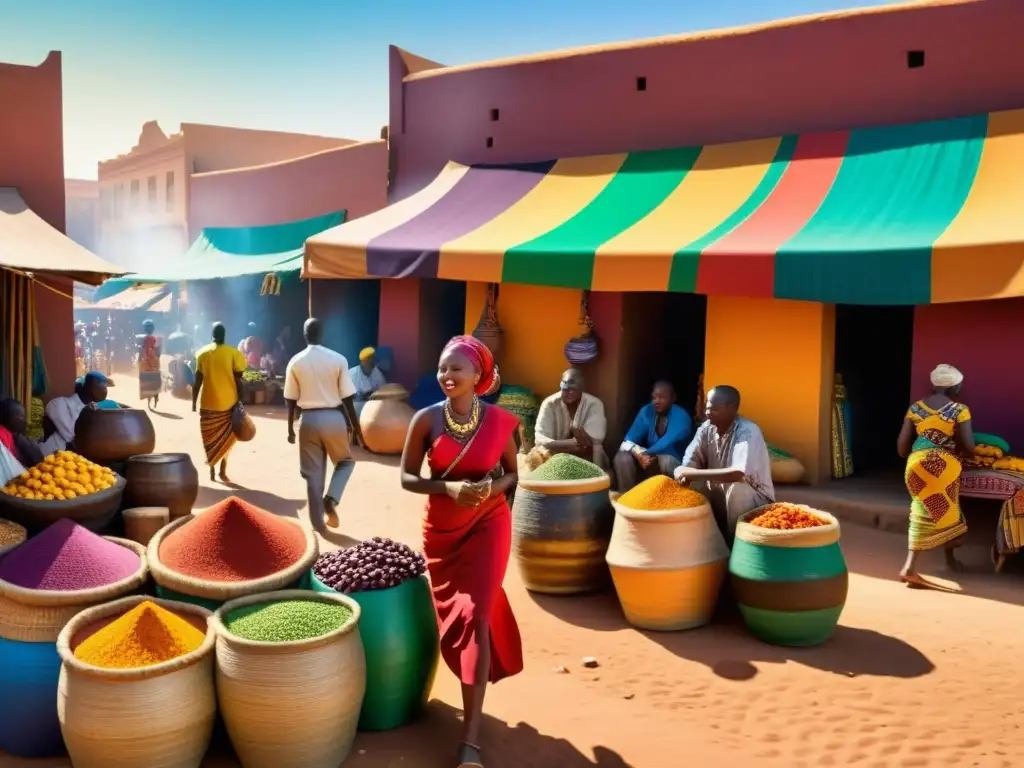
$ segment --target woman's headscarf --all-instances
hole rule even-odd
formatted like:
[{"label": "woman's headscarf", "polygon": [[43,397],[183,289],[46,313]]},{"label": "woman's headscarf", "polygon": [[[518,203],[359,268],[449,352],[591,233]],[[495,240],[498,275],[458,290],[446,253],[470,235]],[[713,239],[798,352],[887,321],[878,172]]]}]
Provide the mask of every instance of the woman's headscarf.
[{"label": "woman's headscarf", "polygon": [[480,379],[475,388],[476,394],[480,396],[485,396],[494,392],[500,387],[500,375],[492,353],[486,345],[475,337],[467,335],[461,335],[452,338],[445,346],[442,352],[442,357],[451,352],[457,352],[468,358],[476,371],[480,373]]},{"label": "woman's headscarf", "polygon": [[930,380],[933,387],[942,388],[947,388],[954,387],[962,383],[964,376],[958,369],[953,366],[946,364],[940,364],[930,373]]}]

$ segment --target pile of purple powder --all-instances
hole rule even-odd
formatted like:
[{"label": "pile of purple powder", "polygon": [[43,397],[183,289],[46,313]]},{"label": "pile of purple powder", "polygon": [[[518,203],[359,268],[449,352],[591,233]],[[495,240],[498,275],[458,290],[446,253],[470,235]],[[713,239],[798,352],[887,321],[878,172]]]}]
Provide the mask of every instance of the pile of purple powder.
[{"label": "pile of purple powder", "polygon": [[0,562],[0,579],[20,587],[31,589],[69,591],[103,587],[132,576],[140,568],[140,558],[135,552],[105,539],[67,519],[62,519],[52,524],[43,531],[6,555]]}]

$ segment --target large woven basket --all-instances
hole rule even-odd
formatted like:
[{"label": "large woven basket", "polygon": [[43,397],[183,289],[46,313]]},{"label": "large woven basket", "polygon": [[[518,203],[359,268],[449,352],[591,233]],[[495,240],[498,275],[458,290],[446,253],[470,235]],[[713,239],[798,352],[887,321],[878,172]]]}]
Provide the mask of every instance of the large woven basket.
[{"label": "large woven basket", "polygon": [[139,569],[131,576],[107,586],[89,589],[64,591],[27,589],[0,579],[0,637],[23,642],[54,643],[62,629],[73,616],[85,609],[129,594],[141,588],[147,580],[149,571],[145,548],[133,541],[112,537],[104,537],[110,541],[132,550],[140,557]]},{"label": "large woven basket", "polygon": [[27,536],[27,531],[24,526],[14,522],[5,520],[0,520],[0,526],[10,526],[13,532],[14,542],[4,545],[0,545],[0,557],[18,546],[26,540]]},{"label": "large woven basket", "polygon": [[[57,648],[62,664],[57,699],[57,709],[63,738],[75,768],[199,768],[209,745],[215,719],[214,655],[216,635],[210,623],[210,612],[198,606],[136,595],[81,612],[70,621],[58,637]],[[110,669],[97,667],[75,658],[74,651],[89,626],[119,617],[147,599],[207,630],[204,642],[196,651],[160,664],[134,669]]]},{"label": "large woven basket", "polygon": [[[365,694],[367,666],[358,626],[361,614],[360,604],[345,594],[286,590],[231,600],[217,611],[211,621],[217,632],[217,693],[221,712],[236,753],[245,768],[338,768],[350,752]],[[317,600],[345,605],[354,613],[349,623],[322,637],[292,642],[264,642],[242,639],[230,633],[224,625],[225,617],[239,608],[291,599]]]},{"label": "large woven basket", "polygon": [[165,538],[180,527],[190,523],[196,518],[189,516],[171,522],[153,536],[148,545],[148,562],[154,581],[165,589],[185,595],[216,601],[224,601],[281,589],[304,578],[319,555],[317,538],[312,530],[289,518],[280,518],[301,528],[306,538],[306,547],[302,556],[296,563],[276,573],[256,579],[228,582],[194,578],[175,571],[164,565],[159,556],[160,547]]}]

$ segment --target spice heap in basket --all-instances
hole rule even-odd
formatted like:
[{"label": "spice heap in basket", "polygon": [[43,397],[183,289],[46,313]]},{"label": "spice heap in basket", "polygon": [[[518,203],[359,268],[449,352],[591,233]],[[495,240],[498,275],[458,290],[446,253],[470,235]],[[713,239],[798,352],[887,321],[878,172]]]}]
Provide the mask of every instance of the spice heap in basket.
[{"label": "spice heap in basket", "polygon": [[109,468],[98,465],[70,451],[60,451],[45,458],[42,462],[27,470],[1,490],[4,494],[32,500],[68,500],[90,495],[110,488],[117,482],[117,477]]},{"label": "spice heap in basket", "polygon": [[108,624],[99,627],[85,637],[74,650],[74,656],[83,662],[99,667],[117,669],[139,668],[160,664],[196,651],[204,643],[205,633],[187,620],[156,604],[147,600]]},{"label": "spice heap in basket", "polygon": [[354,547],[323,553],[314,565],[313,572],[317,579],[326,586],[340,592],[349,593],[387,589],[398,586],[404,582],[422,576],[426,569],[426,559],[404,544],[385,538],[375,537]]},{"label": "spice heap in basket", "polygon": [[764,507],[757,516],[750,520],[750,525],[763,528],[781,530],[792,530],[819,527],[828,525],[828,521],[810,513],[800,506],[783,502],[779,502]]},{"label": "spice heap in basket", "polygon": [[135,552],[103,538],[67,519],[62,519],[52,524],[42,532],[6,555],[0,562],[0,579],[26,589],[64,591],[90,589],[107,586],[130,577],[140,569],[141,560]]},{"label": "spice heap in basket", "polygon": [[619,504],[631,509],[641,511],[657,511],[698,507],[707,503],[707,499],[700,493],[681,486],[671,478],[660,475],[644,481],[622,495],[618,500]]},{"label": "spice heap in basket", "polygon": [[600,478],[605,473],[599,466],[591,462],[571,454],[563,453],[556,455],[529,474],[529,479],[537,481],[568,481]]},{"label": "spice heap in basket", "polygon": [[0,519],[0,552],[9,547],[22,543],[26,537],[26,529],[22,526],[4,519]]},{"label": "spice heap in basket", "polygon": [[232,634],[243,639],[265,642],[290,642],[321,637],[345,626],[352,619],[353,611],[345,605],[312,599],[306,600],[292,599],[248,606],[236,609],[224,617],[224,626]]},{"label": "spice heap in basket", "polygon": [[288,568],[301,560],[306,550],[306,537],[300,527],[235,497],[231,497],[209,508],[187,523],[170,532],[160,543],[159,556],[163,565],[179,574],[208,581],[239,582],[261,578]]}]

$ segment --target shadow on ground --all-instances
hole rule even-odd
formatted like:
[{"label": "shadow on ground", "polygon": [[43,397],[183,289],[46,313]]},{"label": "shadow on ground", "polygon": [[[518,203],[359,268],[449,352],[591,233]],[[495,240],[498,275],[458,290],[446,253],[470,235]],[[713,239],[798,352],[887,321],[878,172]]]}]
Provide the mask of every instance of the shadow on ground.
[{"label": "shadow on ground", "polygon": [[764,644],[749,635],[733,611],[720,611],[714,622],[707,626],[682,632],[653,632],[637,630],[626,622],[614,591],[602,594],[568,599],[534,594],[529,595],[537,605],[562,621],[590,630],[604,632],[626,630],[635,631],[679,657],[703,664],[720,677],[736,681],[749,680],[759,673],[754,663],[796,663],[847,677],[870,676],[901,678],[913,678],[927,675],[935,669],[934,664],[918,650],[904,641],[872,630],[845,626],[838,627],[834,636],[824,645],[813,648],[785,648]]}]

